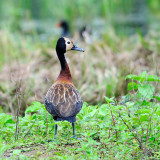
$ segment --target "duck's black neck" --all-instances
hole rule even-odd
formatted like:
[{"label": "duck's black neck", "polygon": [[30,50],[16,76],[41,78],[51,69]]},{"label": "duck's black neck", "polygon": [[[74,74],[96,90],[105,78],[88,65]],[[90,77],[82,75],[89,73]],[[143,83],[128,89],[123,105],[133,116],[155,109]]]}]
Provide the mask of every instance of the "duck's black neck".
[{"label": "duck's black neck", "polygon": [[67,36],[69,33],[69,28],[67,24],[66,23],[63,27],[63,31],[62,36]]},{"label": "duck's black neck", "polygon": [[63,36],[67,36],[69,33],[68,29],[64,29],[62,35]]},{"label": "duck's black neck", "polygon": [[65,70],[66,68],[66,62],[67,64],[64,53],[58,53],[57,51],[57,55],[59,59],[61,66],[61,70]]}]

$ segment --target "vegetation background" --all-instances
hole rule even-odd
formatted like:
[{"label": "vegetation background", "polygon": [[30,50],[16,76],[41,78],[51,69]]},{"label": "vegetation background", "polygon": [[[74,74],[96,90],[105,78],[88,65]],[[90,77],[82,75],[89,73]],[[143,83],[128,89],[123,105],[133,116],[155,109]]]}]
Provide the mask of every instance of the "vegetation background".
[{"label": "vegetation background", "polygon": [[[82,158],[87,159],[104,159],[108,158],[113,159],[130,159],[152,158],[159,158],[160,154],[159,149],[159,135],[160,107],[159,103],[160,91],[159,79],[160,71],[160,0],[91,0],[89,1],[83,0],[6,0],[0,2],[0,112],[1,124],[0,133],[2,133],[0,139],[0,154],[5,158],[11,158],[30,159],[39,157],[43,158],[68,159]],[[68,131],[64,132],[70,125],[64,122],[59,129],[61,139],[51,143],[45,142],[53,137],[52,133],[54,122],[46,113],[43,104],[44,97],[48,89],[54,81],[59,73],[60,67],[56,56],[55,49],[56,41],[61,34],[61,30],[55,26],[61,20],[67,20],[70,26],[72,38],[79,46],[85,49],[85,54],[76,53],[78,54],[70,53],[66,55],[69,62],[74,83],[77,87],[85,104],[78,117],[77,131],[79,136],[84,137],[80,140],[71,140],[70,138],[66,139]],[[90,37],[90,43],[81,40],[79,36],[79,30],[86,25],[89,27],[91,32]],[[135,116],[127,117],[129,113]]]}]

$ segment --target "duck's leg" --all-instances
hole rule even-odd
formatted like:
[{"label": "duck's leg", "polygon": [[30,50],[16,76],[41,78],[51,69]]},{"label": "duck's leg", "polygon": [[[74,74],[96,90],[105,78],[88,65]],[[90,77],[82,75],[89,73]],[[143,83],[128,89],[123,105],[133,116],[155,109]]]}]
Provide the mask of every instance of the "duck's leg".
[{"label": "duck's leg", "polygon": [[75,122],[72,122],[73,132],[73,138],[75,138]]},{"label": "duck's leg", "polygon": [[54,139],[56,137],[58,125],[56,123],[55,125],[55,130]]}]

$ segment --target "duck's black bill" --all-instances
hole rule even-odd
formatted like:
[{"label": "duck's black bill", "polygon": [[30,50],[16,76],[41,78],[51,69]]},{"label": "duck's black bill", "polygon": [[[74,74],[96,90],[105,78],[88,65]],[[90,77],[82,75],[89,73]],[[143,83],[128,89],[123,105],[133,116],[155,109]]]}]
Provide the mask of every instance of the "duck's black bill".
[{"label": "duck's black bill", "polygon": [[70,49],[73,50],[84,52],[85,50],[76,46],[74,43],[73,45],[74,46]]}]

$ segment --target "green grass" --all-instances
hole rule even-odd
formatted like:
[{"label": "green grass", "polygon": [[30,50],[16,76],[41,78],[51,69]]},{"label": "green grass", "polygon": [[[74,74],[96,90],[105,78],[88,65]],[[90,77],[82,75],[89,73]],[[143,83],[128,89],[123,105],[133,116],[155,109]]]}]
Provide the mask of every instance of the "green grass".
[{"label": "green grass", "polygon": [[[54,126],[55,122],[47,112],[43,104],[36,102],[26,109],[24,117],[19,117],[14,120],[12,115],[1,113],[0,118],[1,118],[0,151],[2,158],[10,157],[12,159],[35,159],[39,158],[46,159],[144,159],[142,158],[149,159],[151,158],[156,159],[160,158],[159,146],[160,134],[159,136],[160,110],[160,97],[159,92],[156,91],[156,84],[160,82],[160,78],[153,75],[149,75],[145,72],[138,76],[134,75],[129,75],[125,78],[131,80],[128,84],[128,93],[118,105],[114,98],[105,97],[106,104],[98,105],[90,105],[84,102],[81,112],[77,115],[76,130],[76,139],[72,138],[72,129],[71,124],[65,121],[63,122],[56,122],[58,125],[58,134],[54,140]],[[54,142],[47,142],[52,140]]]}]

